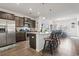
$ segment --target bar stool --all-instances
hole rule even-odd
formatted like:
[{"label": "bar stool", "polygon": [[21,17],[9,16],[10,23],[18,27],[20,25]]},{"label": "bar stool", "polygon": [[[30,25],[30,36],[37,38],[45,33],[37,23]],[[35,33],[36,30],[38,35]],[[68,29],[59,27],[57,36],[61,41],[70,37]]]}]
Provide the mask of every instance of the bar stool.
[{"label": "bar stool", "polygon": [[55,37],[54,37],[55,35],[53,37],[53,38],[49,37],[48,38],[44,38],[45,41],[43,51],[45,50],[47,42],[48,42],[49,47],[50,49],[50,53],[53,54],[53,51],[57,48],[58,44],[57,38]]}]

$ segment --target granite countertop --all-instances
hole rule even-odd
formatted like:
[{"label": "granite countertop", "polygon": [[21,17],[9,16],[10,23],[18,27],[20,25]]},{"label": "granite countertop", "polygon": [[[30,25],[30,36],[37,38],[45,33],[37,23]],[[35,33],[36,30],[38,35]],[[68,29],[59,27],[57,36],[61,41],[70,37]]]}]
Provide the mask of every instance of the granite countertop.
[{"label": "granite countertop", "polygon": [[27,33],[31,33],[36,34],[38,32],[25,32]]},{"label": "granite countertop", "polygon": [[28,33],[39,34],[50,34],[50,32],[45,32],[47,33],[41,32],[25,32]]}]

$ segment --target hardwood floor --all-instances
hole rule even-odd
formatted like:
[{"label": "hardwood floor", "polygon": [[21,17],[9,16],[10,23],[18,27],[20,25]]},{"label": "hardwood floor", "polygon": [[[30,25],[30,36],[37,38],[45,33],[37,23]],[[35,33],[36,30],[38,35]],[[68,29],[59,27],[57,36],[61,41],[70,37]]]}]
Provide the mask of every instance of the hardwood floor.
[{"label": "hardwood floor", "polygon": [[21,42],[20,42],[16,44],[17,46],[13,48],[3,51],[2,50],[0,54],[2,55],[0,56],[32,56],[36,55],[34,56],[41,55],[33,49],[29,48],[28,44],[27,43],[29,42],[23,41]]},{"label": "hardwood floor", "polygon": [[[10,49],[3,51],[0,52],[0,56],[50,56],[52,55],[48,52],[44,53],[40,52],[36,52],[34,49],[30,48],[29,48],[28,44],[29,45],[27,41],[23,41],[18,43],[15,45],[17,46]],[[61,42],[59,46],[56,51],[55,51],[53,55],[56,56],[78,56],[79,54],[79,40],[77,39],[71,39],[67,38],[62,40],[61,41]]]}]

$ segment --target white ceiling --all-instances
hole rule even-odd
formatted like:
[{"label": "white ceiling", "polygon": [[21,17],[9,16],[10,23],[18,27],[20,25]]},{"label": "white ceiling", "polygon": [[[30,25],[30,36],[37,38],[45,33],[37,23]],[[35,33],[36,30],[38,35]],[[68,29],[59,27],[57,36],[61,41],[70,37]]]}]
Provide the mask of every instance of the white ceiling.
[{"label": "white ceiling", "polygon": [[[74,14],[79,14],[79,4],[77,3],[43,3],[45,4],[41,3],[18,3],[20,4],[14,3],[0,3],[0,8],[6,9],[12,11],[23,14],[29,16],[33,18],[36,18],[40,16],[47,17],[60,17],[65,15]],[[29,9],[30,8],[32,8],[32,12],[31,10],[32,14],[28,13],[30,12]],[[50,13],[49,9],[53,9],[52,10]],[[40,14],[37,13],[40,12]]]}]

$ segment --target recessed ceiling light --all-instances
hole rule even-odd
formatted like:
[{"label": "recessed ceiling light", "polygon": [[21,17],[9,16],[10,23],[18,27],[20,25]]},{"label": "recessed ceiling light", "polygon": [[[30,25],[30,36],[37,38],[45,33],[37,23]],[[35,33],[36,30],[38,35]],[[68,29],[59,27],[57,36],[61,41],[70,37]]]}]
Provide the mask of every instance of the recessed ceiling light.
[{"label": "recessed ceiling light", "polygon": [[29,12],[29,14],[32,14],[32,12]]},{"label": "recessed ceiling light", "polygon": [[40,14],[40,12],[37,12],[37,14]]},{"label": "recessed ceiling light", "polygon": [[46,19],[44,16],[43,19]]},{"label": "recessed ceiling light", "polygon": [[30,11],[32,11],[32,8],[29,8]]},{"label": "recessed ceiling light", "polygon": [[21,3],[16,3],[18,5]]}]

